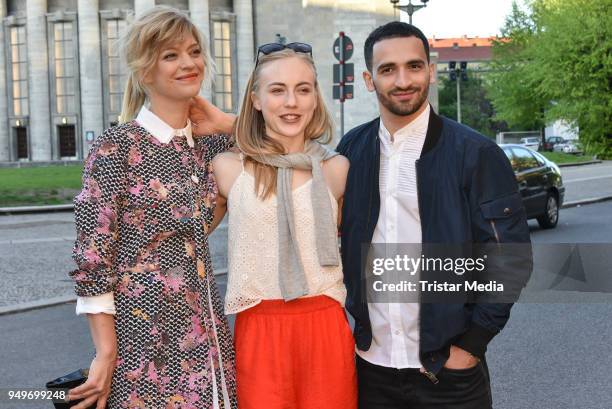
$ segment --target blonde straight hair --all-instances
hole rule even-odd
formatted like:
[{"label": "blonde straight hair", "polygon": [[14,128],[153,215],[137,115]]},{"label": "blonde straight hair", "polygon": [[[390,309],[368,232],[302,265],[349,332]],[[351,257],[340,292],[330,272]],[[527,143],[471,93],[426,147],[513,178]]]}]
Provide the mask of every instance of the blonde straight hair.
[{"label": "blonde straight hair", "polygon": [[315,96],[317,104],[310,123],[306,126],[304,136],[306,141],[315,140],[323,144],[329,143],[333,136],[333,123],[324,101],[316,76],[316,69],[312,57],[305,53],[298,53],[290,49],[283,50],[260,56],[258,64],[250,75],[244,95],[239,115],[235,125],[234,133],[238,147],[244,155],[246,162],[253,164],[255,181],[255,192],[261,199],[265,199],[276,193],[277,171],[275,167],[259,162],[254,159],[263,155],[286,154],[284,147],[278,142],[266,134],[265,121],[262,112],[255,109],[251,95],[259,90],[259,81],[262,68],[268,64],[286,58],[299,58],[311,66],[315,76]]},{"label": "blonde straight hair", "polygon": [[128,71],[126,84],[123,97],[122,108],[120,116],[120,123],[125,123],[134,119],[138,112],[144,104],[146,99],[146,89],[143,83],[143,79],[155,66],[160,53],[163,47],[180,41],[190,34],[192,35],[200,47],[205,69],[204,75],[205,81],[209,81],[214,75],[214,65],[211,59],[206,39],[199,31],[187,15],[176,9],[168,6],[155,6],[135,20],[121,39],[122,55],[126,63]]}]

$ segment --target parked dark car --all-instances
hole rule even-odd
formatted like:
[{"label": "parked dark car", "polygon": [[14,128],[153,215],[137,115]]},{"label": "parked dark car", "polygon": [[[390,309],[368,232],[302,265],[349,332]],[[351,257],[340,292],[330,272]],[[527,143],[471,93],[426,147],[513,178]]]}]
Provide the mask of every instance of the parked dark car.
[{"label": "parked dark car", "polygon": [[562,137],[556,136],[547,137],[542,150],[551,152],[553,151],[555,146],[558,145],[567,143],[566,142],[566,140]]},{"label": "parked dark car", "polygon": [[541,227],[546,229],[553,228],[557,225],[559,217],[559,210],[563,202],[565,192],[559,167],[554,163],[538,153],[519,145],[511,144],[500,145],[508,157],[516,176],[525,209],[529,219],[536,219]]}]

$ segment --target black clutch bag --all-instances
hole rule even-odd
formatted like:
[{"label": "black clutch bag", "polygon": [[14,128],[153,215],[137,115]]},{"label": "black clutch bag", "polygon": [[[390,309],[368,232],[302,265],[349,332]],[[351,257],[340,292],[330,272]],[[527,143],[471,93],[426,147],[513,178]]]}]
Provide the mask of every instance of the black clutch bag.
[{"label": "black clutch bag", "polygon": [[[65,390],[74,388],[86,382],[89,370],[87,369],[80,369],[76,371],[58,378],[46,383],[46,388],[50,391]],[[53,404],[56,409],[68,409],[82,401],[83,400],[77,400],[73,401],[67,402],[54,401]],[[96,409],[96,405],[94,404],[87,409]]]}]

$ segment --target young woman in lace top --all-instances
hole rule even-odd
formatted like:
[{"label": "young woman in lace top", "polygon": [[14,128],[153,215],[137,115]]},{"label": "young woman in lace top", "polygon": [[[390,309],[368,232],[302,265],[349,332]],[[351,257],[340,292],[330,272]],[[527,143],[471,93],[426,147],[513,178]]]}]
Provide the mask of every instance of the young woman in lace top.
[{"label": "young woman in lace top", "polygon": [[356,407],[356,381],[354,363],[354,343],[343,307],[346,295],[337,245],[337,223],[349,164],[345,157],[334,154],[321,144],[327,142],[332,132],[332,123],[319,89],[310,46],[301,42],[287,45],[268,44],[259,48],[256,66],[249,81],[235,131],[239,153],[227,152],[219,155],[212,162],[219,189],[217,209],[221,214],[226,205],[229,213],[228,266],[228,287],[225,304],[226,313],[236,313],[235,342],[239,405],[241,409],[278,408],[348,409]]},{"label": "young woman in lace top", "polygon": [[[212,76],[206,43],[190,20],[176,9],[156,7],[135,21],[126,36],[124,51],[129,71],[120,125],[108,129],[94,142],[84,167],[82,191],[75,199],[77,238],[73,251],[77,267],[71,274],[76,283],[77,313],[87,314],[96,351],[87,383],[70,391],[70,399],[85,399],[75,408],[84,409],[97,401],[97,408],[173,408],[236,408],[234,357],[231,336],[214,279],[207,239],[212,223],[217,189],[211,174],[210,161],[218,153],[226,150],[230,144],[228,136],[216,135],[194,138],[189,116],[190,101],[199,93],[204,76]],[[216,123],[201,123],[197,133],[216,133]]]}]

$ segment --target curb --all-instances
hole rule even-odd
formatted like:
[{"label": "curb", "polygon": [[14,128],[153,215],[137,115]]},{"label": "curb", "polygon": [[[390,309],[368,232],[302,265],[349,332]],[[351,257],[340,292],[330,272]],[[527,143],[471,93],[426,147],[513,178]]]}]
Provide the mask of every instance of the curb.
[{"label": "curb", "polygon": [[[23,303],[2,307],[0,307],[0,316],[20,313],[60,305],[70,303],[75,303],[77,299],[76,295],[69,295],[67,296],[63,296],[50,298]],[[223,269],[219,269],[213,274],[216,276],[227,275],[227,268]]]},{"label": "curb", "polygon": [[76,301],[76,296],[71,295],[69,296],[56,297],[13,305],[0,308],[0,316],[43,308],[74,302]]},{"label": "curb", "polygon": [[561,209],[576,207],[580,206],[585,205],[603,202],[612,200],[612,195],[608,195],[608,196],[597,197],[578,200],[576,201],[568,202],[564,203],[561,207]]},{"label": "curb", "polygon": [[33,213],[61,212],[66,211],[74,211],[74,204],[61,204],[59,205],[52,205],[30,206],[3,207],[0,207],[0,215],[20,214]]},{"label": "curb", "polygon": [[593,160],[591,161],[582,162],[570,163],[558,164],[556,165],[560,167],[564,167],[581,166],[593,164],[597,164],[602,163],[602,160]]}]

